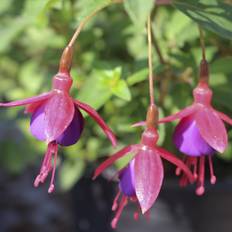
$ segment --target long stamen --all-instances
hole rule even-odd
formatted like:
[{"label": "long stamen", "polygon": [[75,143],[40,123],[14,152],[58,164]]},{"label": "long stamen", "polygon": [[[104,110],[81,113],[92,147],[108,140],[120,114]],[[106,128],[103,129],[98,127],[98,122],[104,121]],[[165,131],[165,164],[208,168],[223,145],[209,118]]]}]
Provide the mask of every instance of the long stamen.
[{"label": "long stamen", "polygon": [[148,222],[150,222],[150,210],[149,210],[145,213],[145,217]]},{"label": "long stamen", "polygon": [[125,196],[123,196],[118,209],[115,216],[112,221],[111,224],[112,228],[115,229],[117,225],[118,222],[123,210],[127,203],[127,197]]},{"label": "long stamen", "polygon": [[212,158],[209,154],[208,158],[210,171],[210,180],[211,184],[215,184],[216,182],[216,175],[215,177],[214,172]]},{"label": "long stamen", "polygon": [[[137,205],[136,203],[137,208],[135,212],[134,213],[134,220],[136,220],[136,222],[139,218],[139,216],[141,209],[140,211],[140,207],[137,201],[137,197],[136,199]],[[133,200],[134,202],[134,199]]]},{"label": "long stamen", "polygon": [[[54,190],[54,181],[56,166],[57,156],[58,150],[58,146],[56,143],[52,142],[48,144],[47,153],[46,151],[45,156],[41,167],[40,172],[37,176],[34,182],[34,187],[38,187],[40,183],[44,183],[50,171],[52,170],[52,174],[50,184],[48,191],[48,193],[52,193]],[[54,161],[52,165],[52,156],[54,153]]]},{"label": "long stamen", "polygon": [[56,144],[54,147],[53,153],[54,151],[54,161],[53,166],[52,175],[49,188],[48,191],[48,193],[52,193],[53,192],[55,188],[54,184],[54,180],[56,168],[56,164],[57,158],[58,148],[57,150],[58,146]]},{"label": "long stamen", "polygon": [[197,163],[198,159],[197,161],[198,158],[197,157],[193,157],[192,160],[193,171],[193,175],[196,181],[198,177],[197,170],[197,165],[198,161]]},{"label": "long stamen", "polygon": [[198,184],[197,182],[198,186],[196,190],[196,194],[200,196],[200,195],[204,194],[205,189],[204,188],[205,171],[205,156],[202,156],[198,159],[200,159],[199,162],[199,171]]},{"label": "long stamen", "polygon": [[121,191],[119,190],[113,202],[112,209],[112,211],[115,211],[118,207],[118,200],[121,194]]},{"label": "long stamen", "polygon": [[42,184],[45,180],[49,172],[51,167],[51,166],[50,162],[51,164],[52,150],[52,143],[48,144],[48,147],[44,157],[43,162],[41,167],[40,172],[37,176],[34,182],[34,187],[38,187],[41,182]]}]

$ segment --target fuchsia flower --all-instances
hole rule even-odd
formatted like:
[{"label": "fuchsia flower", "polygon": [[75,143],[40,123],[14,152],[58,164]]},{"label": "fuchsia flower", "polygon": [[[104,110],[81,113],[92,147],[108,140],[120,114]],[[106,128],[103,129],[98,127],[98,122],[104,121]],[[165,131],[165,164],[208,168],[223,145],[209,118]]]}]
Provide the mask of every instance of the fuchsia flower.
[{"label": "fuchsia flower", "polygon": [[58,144],[62,146],[69,146],[76,143],[80,137],[84,127],[84,119],[79,109],[81,109],[88,113],[98,124],[103,130],[114,146],[116,145],[116,140],[114,134],[95,110],[88,105],[72,98],[69,94],[70,89],[72,85],[72,79],[69,73],[71,67],[72,53],[71,47],[67,47],[64,52],[61,59],[59,72],[53,77],[52,91],[30,98],[7,103],[0,103],[0,106],[5,107],[26,106],[26,112],[32,114],[31,118],[30,129],[33,136],[39,140],[44,141],[48,144],[48,147],[39,174],[36,178],[34,184],[35,187],[44,182],[50,172],[52,171],[51,181],[48,192],[50,193],[54,191],[54,180],[58,148]]},{"label": "fuchsia flower", "polygon": [[[200,72],[200,79],[197,86],[193,91],[194,101],[192,105],[173,115],[164,118],[159,121],[159,123],[163,123],[170,122],[177,119],[181,119],[175,130],[173,137],[174,143],[178,149],[186,155],[184,161],[189,168],[193,168],[194,174],[197,184],[196,194],[201,195],[204,193],[205,163],[206,158],[208,158],[211,178],[210,180],[211,184],[216,184],[216,178],[214,174],[212,160],[212,156],[216,151],[222,153],[223,153],[227,146],[228,138],[225,126],[223,122],[224,121],[232,125],[232,120],[226,115],[216,110],[211,106],[212,92],[208,85],[209,74],[208,71],[208,64],[204,59],[201,63]],[[181,187],[188,184],[188,180],[183,172],[180,182]],[[178,168],[177,172],[178,176],[181,172]]]},{"label": "fuchsia flower", "polygon": [[[116,214],[111,224],[113,228],[115,228],[122,212],[124,207],[126,206],[129,200],[138,204],[141,209],[142,214],[148,213],[150,209],[156,200],[162,185],[164,173],[163,166],[161,158],[163,158],[174,164],[184,172],[191,183],[194,179],[191,173],[184,163],[167,151],[157,146],[157,143],[159,135],[154,125],[154,116],[151,115],[155,112],[157,113],[156,108],[153,104],[149,109],[148,114],[147,127],[142,135],[141,142],[138,144],[130,145],[122,149],[103,162],[96,170],[94,175],[94,179],[117,160],[122,157],[128,154],[134,154],[133,158],[125,168],[119,172],[118,176],[119,178],[119,191],[114,201],[112,208],[113,211],[117,210]],[[138,219],[139,212],[135,212],[134,218]],[[118,205],[118,201],[121,195],[122,195],[120,203]],[[151,121],[150,118],[153,118]]]}]

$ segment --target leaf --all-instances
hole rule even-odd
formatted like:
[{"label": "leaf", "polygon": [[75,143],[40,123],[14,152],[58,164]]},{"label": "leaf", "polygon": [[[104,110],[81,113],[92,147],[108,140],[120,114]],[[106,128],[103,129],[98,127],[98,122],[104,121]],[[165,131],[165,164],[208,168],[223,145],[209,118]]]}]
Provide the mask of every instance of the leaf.
[{"label": "leaf", "polygon": [[21,15],[12,19],[8,21],[7,25],[3,25],[5,26],[0,30],[1,43],[0,44],[0,52],[1,52],[7,49],[14,38],[21,32],[30,25],[35,23],[39,18],[38,18],[41,12],[46,4],[48,0],[38,0],[30,1],[32,0],[27,0],[26,2],[25,0],[24,8]]},{"label": "leaf", "polygon": [[232,58],[231,56],[229,57],[225,57],[217,59],[215,62],[213,62],[210,68],[210,71],[213,73],[222,73],[226,75],[227,74],[231,74],[232,72]]},{"label": "leaf", "polygon": [[111,91],[105,84],[106,77],[104,75],[103,76],[101,71],[97,71],[95,70],[93,74],[93,77],[88,78],[88,79],[81,87],[80,91],[78,95],[78,100],[82,101],[89,104],[96,110],[97,110],[101,107],[109,100],[112,95],[112,93]]},{"label": "leaf", "polygon": [[146,0],[146,2],[143,1],[145,0],[124,0],[124,7],[136,27],[140,27],[144,28],[148,17],[150,14],[155,3],[155,1],[153,0]]},{"label": "leaf", "polygon": [[127,79],[127,81],[129,85],[133,85],[143,81],[148,78],[148,70],[149,69],[146,68],[142,69],[134,73],[130,76]]},{"label": "leaf", "polygon": [[131,100],[131,96],[130,91],[125,80],[119,80],[116,85],[112,88],[112,93],[119,97],[120,98],[122,98],[124,100],[129,101]]},{"label": "leaf", "polygon": [[62,163],[62,166],[59,175],[59,180],[61,188],[63,191],[67,191],[71,189],[74,185],[81,177],[83,173],[85,168],[85,164],[84,160],[80,159],[77,158],[76,160],[72,160],[72,159],[66,161]]},{"label": "leaf", "polygon": [[198,23],[203,27],[211,31],[216,33],[220,36],[225,38],[230,39],[232,38],[232,5],[224,3],[220,1],[214,0],[174,0],[173,2],[174,6],[185,14],[193,20]]}]

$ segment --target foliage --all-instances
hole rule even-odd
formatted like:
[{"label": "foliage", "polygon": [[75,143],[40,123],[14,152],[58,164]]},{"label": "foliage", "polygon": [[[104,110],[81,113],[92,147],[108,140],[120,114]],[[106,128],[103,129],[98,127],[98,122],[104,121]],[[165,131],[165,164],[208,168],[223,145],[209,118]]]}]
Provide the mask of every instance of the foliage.
[{"label": "foliage", "polygon": [[[79,22],[85,17],[97,9],[105,9],[98,13],[84,29],[77,40],[72,72],[76,87],[72,91],[72,95],[94,106],[116,133],[121,145],[138,142],[140,129],[131,128],[131,124],[144,119],[148,102],[147,93],[147,47],[144,27],[147,16],[151,11],[153,16],[153,29],[163,57],[164,61],[154,51],[155,95],[161,111],[165,115],[175,112],[192,101],[191,91],[196,82],[198,74],[198,67],[201,55],[198,32],[197,23],[206,29],[206,37],[207,57],[210,63],[211,71],[211,85],[214,90],[214,106],[232,116],[232,95],[231,91],[232,81],[232,48],[230,39],[232,38],[232,6],[222,1],[196,0],[198,1],[175,0],[173,4],[176,8],[169,6],[159,6],[152,10],[152,4],[156,1],[150,1],[146,6],[143,0],[131,1],[127,0],[122,4],[113,4],[114,0],[34,0],[2,0],[0,6],[1,25],[0,62],[0,75],[1,83],[0,88],[1,100],[7,101],[31,96],[49,89],[51,77],[56,73],[60,56],[64,47],[67,43]],[[28,131],[29,120],[20,107],[16,109],[1,109],[0,136],[1,155],[0,164],[14,173],[20,173],[28,164],[37,162],[36,154],[42,156],[45,148],[43,144],[33,138]],[[69,189],[82,175],[90,163],[110,153],[111,149],[110,145],[100,130],[91,119],[86,118],[87,121],[83,136],[77,145],[63,149],[62,162],[60,173],[60,182],[63,189]],[[174,150],[171,140],[173,125],[160,128],[161,138],[159,142],[170,150]],[[224,156],[226,160],[232,160],[231,146]]]}]

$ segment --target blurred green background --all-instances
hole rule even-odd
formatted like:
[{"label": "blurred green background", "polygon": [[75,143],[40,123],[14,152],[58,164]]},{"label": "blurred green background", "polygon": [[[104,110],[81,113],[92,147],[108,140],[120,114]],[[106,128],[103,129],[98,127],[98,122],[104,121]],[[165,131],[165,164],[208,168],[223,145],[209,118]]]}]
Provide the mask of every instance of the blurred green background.
[{"label": "blurred green background", "polygon": [[[119,147],[139,141],[142,129],[130,127],[132,123],[145,119],[146,109],[148,105],[147,58],[147,48],[146,33],[143,20],[151,9],[140,8],[136,5],[139,0],[135,1],[131,6],[131,1],[126,1],[125,10],[122,4],[112,4],[110,0],[87,1],[83,0],[42,0],[38,1],[26,0],[1,0],[0,7],[0,93],[1,101],[9,101],[29,97],[49,90],[51,86],[51,79],[57,72],[60,57],[63,49],[71,37],[75,29],[83,18],[94,10],[109,5],[90,21],[81,33],[76,43],[72,72],[74,83],[72,91],[72,96],[88,103],[97,110],[114,131],[119,141]],[[155,97],[160,109],[160,117],[171,114],[186,106],[192,102],[192,91],[197,82],[199,65],[201,54],[197,22],[207,29],[205,34],[207,58],[210,64],[210,84],[214,91],[213,105],[219,110],[232,116],[232,55],[231,30],[231,5],[221,5],[213,9],[217,12],[212,14],[212,9],[208,9],[207,0],[193,2],[189,1],[174,1],[177,8],[170,6],[159,6],[152,10],[154,36],[162,55],[161,59],[154,48]],[[22,107],[8,109],[1,109],[0,120],[0,145],[1,149],[0,162],[1,168],[15,174],[21,174],[26,167],[39,163],[46,149],[45,144],[36,140],[29,133],[29,115],[24,115]],[[60,190],[69,190],[84,173],[89,165],[96,166],[96,161],[114,152],[109,142],[96,124],[87,116],[84,132],[80,140],[76,145],[59,150],[59,161],[58,178]],[[159,126],[160,138],[158,143],[167,149],[176,153],[171,140],[174,124]],[[230,144],[227,151],[218,157],[229,162],[232,160],[232,148]],[[199,7],[202,11],[191,11],[194,7]],[[232,134],[229,128],[229,134],[232,139]],[[123,166],[121,161],[117,166]],[[215,4],[219,1],[210,1]]]}]

